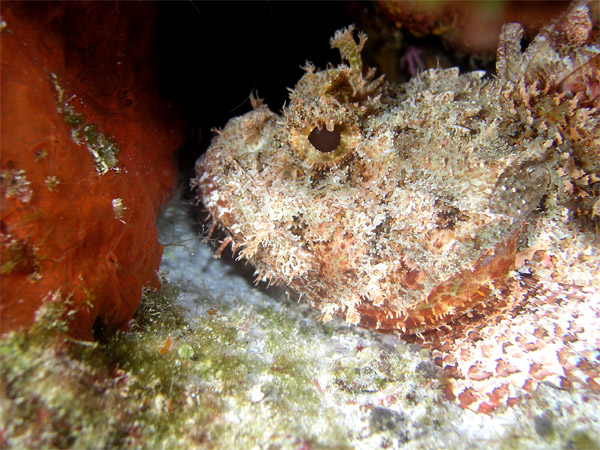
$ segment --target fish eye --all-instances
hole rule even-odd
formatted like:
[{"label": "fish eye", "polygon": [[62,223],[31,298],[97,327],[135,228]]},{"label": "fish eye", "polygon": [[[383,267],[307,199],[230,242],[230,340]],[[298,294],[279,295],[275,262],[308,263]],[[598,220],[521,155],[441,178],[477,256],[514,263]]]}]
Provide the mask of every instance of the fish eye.
[{"label": "fish eye", "polygon": [[332,131],[328,130],[323,121],[303,124],[295,124],[290,127],[289,143],[298,156],[314,169],[321,170],[339,165],[353,156],[361,138],[359,126],[354,122],[350,120],[343,123],[333,123]]},{"label": "fish eye", "polygon": [[325,127],[320,128],[316,126],[309,135],[308,140],[317,151],[324,153],[328,153],[332,152],[337,149],[340,144],[341,140],[341,135],[339,131],[335,129],[332,131],[327,130]]}]

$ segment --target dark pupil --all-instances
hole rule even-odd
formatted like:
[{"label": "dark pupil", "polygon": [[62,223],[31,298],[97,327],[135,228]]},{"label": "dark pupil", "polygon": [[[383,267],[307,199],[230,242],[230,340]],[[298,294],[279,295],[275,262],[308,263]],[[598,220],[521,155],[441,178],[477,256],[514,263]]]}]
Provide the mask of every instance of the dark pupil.
[{"label": "dark pupil", "polygon": [[315,149],[321,152],[328,153],[333,151],[339,146],[341,138],[339,131],[335,130],[331,132],[324,127],[320,130],[317,126],[311,132],[308,137],[309,142],[313,145]]}]

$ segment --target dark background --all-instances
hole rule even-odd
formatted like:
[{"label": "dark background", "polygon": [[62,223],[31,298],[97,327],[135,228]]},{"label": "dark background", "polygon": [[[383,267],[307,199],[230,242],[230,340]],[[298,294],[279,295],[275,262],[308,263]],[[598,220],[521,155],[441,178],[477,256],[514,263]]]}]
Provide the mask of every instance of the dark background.
[{"label": "dark background", "polygon": [[[336,64],[340,62],[339,52],[329,49],[329,41],[337,29],[353,24],[368,34],[369,39],[363,51],[365,66],[378,68],[378,74],[385,73],[388,80],[399,82],[407,81],[412,75],[399,66],[400,58],[411,48],[417,48],[426,67],[459,67],[462,72],[482,69],[493,75],[496,45],[502,22],[517,21],[524,23],[527,37],[534,36],[541,26],[560,14],[568,2],[503,0],[487,1],[455,1],[456,16],[443,9],[448,3],[428,0],[408,4],[410,9],[425,4],[439,9],[437,18],[430,19],[429,26],[446,30],[440,33],[418,32],[401,20],[418,21],[424,16],[418,11],[399,21],[391,19],[384,9],[394,3],[366,1],[204,1],[181,0],[160,2],[154,56],[160,91],[183,116],[189,131],[187,143],[179,151],[179,162],[183,185],[194,175],[194,163],[210,143],[213,128],[222,128],[230,118],[244,114],[251,109],[249,96],[254,90],[274,112],[279,112],[288,97],[288,88],[293,88],[303,73],[301,67],[309,60],[322,69],[329,63]],[[523,47],[529,42],[525,37]]]},{"label": "dark background", "polygon": [[211,128],[222,128],[229,118],[243,114],[251,109],[248,97],[255,90],[271,109],[279,112],[288,96],[287,88],[293,88],[303,73],[301,67],[308,59],[322,69],[329,62],[340,63],[339,52],[329,49],[329,40],[336,30],[355,22],[357,10],[373,7],[368,3],[351,5],[347,2],[207,2],[177,1],[161,3],[157,31],[157,71],[160,91],[172,105],[183,112],[189,128],[188,142],[180,151],[180,166],[184,180],[192,175],[195,160],[206,148],[212,136]]}]

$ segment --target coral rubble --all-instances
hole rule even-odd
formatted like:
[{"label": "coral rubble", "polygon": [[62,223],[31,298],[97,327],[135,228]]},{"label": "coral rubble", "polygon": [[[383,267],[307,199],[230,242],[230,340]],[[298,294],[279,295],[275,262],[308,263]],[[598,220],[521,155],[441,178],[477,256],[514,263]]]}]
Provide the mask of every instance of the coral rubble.
[{"label": "coral rubble", "polygon": [[183,136],[181,124],[159,97],[149,60],[156,6],[131,3],[57,3],[2,2],[2,48],[1,225],[2,275],[0,316],[2,333],[32,325],[37,308],[58,290],[77,316],[71,323],[72,336],[91,339],[93,325],[97,320],[110,329],[124,328],[138,307],[143,286],[160,286],[156,274],[162,254],[155,226],[156,216],[173,191],[176,178],[174,153]]}]

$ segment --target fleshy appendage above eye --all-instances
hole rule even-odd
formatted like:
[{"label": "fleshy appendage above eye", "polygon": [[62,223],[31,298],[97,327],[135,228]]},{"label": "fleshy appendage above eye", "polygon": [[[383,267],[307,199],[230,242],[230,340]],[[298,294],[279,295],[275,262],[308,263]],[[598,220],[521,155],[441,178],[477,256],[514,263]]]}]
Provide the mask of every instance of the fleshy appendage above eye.
[{"label": "fleshy appendage above eye", "polygon": [[354,27],[350,26],[346,29],[338,31],[331,41],[331,47],[339,49],[343,63],[335,67],[329,66],[323,71],[315,71],[314,65],[307,63],[304,68],[306,73],[291,92],[289,105],[284,107],[282,124],[285,126],[288,140],[296,155],[305,162],[314,170],[322,170],[341,165],[353,156],[361,140],[361,123],[367,115],[372,113],[380,107],[380,99],[384,82],[383,77],[374,80],[375,69],[369,69],[365,75],[362,71],[362,59],[360,54],[366,40],[366,35],[359,33],[358,42],[354,38]]},{"label": "fleshy appendage above eye", "polygon": [[344,162],[352,156],[360,138],[360,134],[357,126],[343,124],[339,124],[326,126],[322,124],[311,124],[300,128],[295,127],[290,130],[290,142],[297,155],[311,166],[311,168],[319,170],[339,165]]}]

